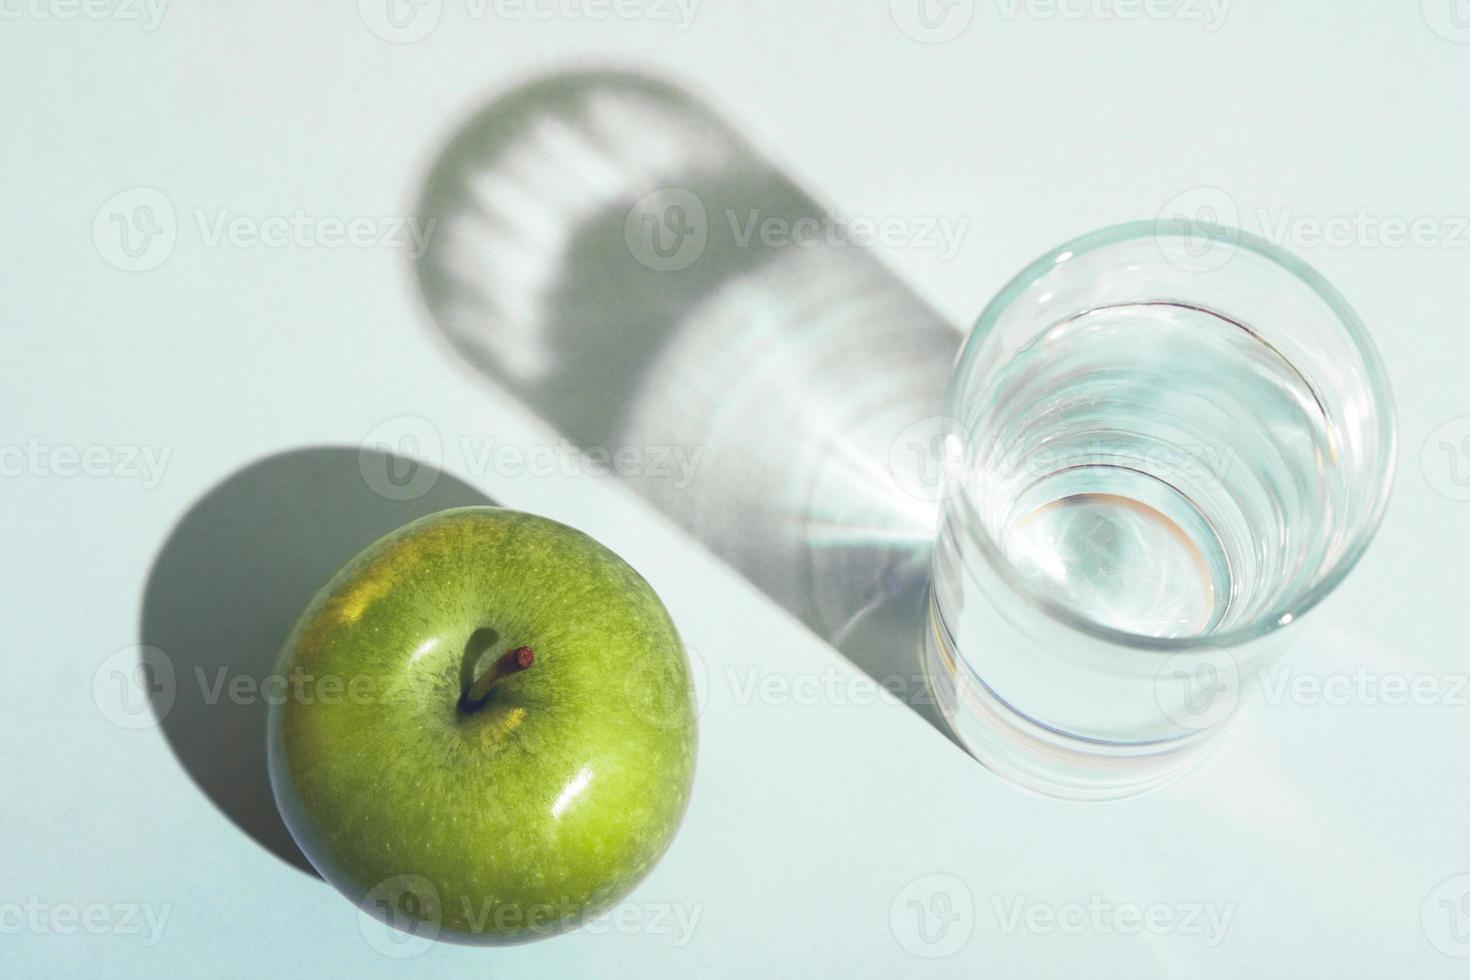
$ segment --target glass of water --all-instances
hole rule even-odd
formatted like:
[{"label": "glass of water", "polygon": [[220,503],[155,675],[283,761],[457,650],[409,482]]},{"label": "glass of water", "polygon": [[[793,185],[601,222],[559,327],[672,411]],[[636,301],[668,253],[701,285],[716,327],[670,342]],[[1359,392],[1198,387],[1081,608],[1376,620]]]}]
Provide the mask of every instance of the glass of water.
[{"label": "glass of water", "polygon": [[1294,638],[1292,623],[1334,589],[1363,553],[1385,510],[1395,458],[1393,409],[1383,366],[1361,322],[1337,291],[1306,264],[1262,239],[1216,225],[1166,220],[1105,229],[1060,247],[1022,271],[985,310],[962,352],[948,392],[947,483],[935,553],[927,667],[944,713],[961,741],[987,766],[1036,791],[1076,799],[1111,799],[1148,790],[1184,772],[1233,713],[1250,676]]}]

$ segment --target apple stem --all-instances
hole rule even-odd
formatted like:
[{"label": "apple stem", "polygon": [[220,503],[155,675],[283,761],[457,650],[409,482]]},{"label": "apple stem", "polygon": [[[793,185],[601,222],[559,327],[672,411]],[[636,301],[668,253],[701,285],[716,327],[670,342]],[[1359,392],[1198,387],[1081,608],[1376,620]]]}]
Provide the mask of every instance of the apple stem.
[{"label": "apple stem", "polygon": [[534,651],[529,647],[522,646],[511,650],[500,656],[476,681],[464,696],[464,703],[467,708],[473,708],[483,702],[493,688],[506,678],[531,667],[535,661]]}]

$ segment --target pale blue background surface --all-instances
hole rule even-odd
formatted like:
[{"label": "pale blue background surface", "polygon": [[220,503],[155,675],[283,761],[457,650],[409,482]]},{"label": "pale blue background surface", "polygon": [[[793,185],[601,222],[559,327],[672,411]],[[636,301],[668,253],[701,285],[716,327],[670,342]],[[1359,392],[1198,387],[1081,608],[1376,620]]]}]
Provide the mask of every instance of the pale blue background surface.
[{"label": "pale blue background surface", "polygon": [[[1076,19],[996,0],[955,7],[969,25],[942,44],[916,42],[882,3],[701,3],[684,31],[673,20],[510,19],[445,0],[439,25],[418,43],[390,44],[367,30],[356,3],[169,4],[154,30],[124,17],[47,19],[62,5],[0,5],[0,169],[6,204],[0,228],[0,446],[144,446],[169,453],[160,478],[58,476],[26,463],[0,477],[0,618],[10,648],[0,689],[0,733],[7,750],[0,787],[0,971],[7,975],[356,976],[1461,976],[1470,947],[1446,937],[1435,887],[1469,871],[1466,704],[1255,703],[1206,767],[1161,794],[1114,806],[1078,807],[1027,796],[990,775],[905,707],[869,701],[846,662],[607,478],[511,476],[480,468],[456,447],[458,433],[527,448],[554,436],[432,342],[401,249],[207,247],[193,213],[395,215],[409,208],[434,153],[470,110],[527,75],[596,59],[684,79],[817,196],[854,215],[967,217],[970,228],[957,255],[891,248],[882,257],[956,322],[968,322],[1011,273],[1050,246],[1091,228],[1157,214],[1194,187],[1222,188],[1250,231],[1346,216],[1433,220],[1433,244],[1288,244],[1340,286],[1374,332],[1399,397],[1401,454],[1397,492],[1379,540],[1341,592],[1314,614],[1291,669],[1317,679],[1366,670],[1452,685],[1468,668],[1463,617],[1470,503],[1459,501],[1463,429],[1440,427],[1470,413],[1470,126],[1470,31],[1456,28],[1455,2],[1234,2],[1223,16],[1105,19],[1094,2]],[[419,415],[446,435],[443,467],[502,502],[577,524],[626,556],[660,591],[706,669],[699,780],[683,832],[618,923],[523,948],[487,951],[439,945],[397,962],[366,941],[351,904],[254,843],[198,791],[157,728],[124,730],[93,697],[93,678],[111,655],[137,644],[144,582],[175,521],[210,488],[250,461],[304,446],[357,446],[381,421]],[[1047,931],[1008,921],[1016,902],[1058,909],[1091,901],[1231,910],[1224,937]],[[161,190],[180,217],[174,251],[153,271],[120,272],[93,243],[93,218],[114,193],[140,186]],[[13,910],[33,900],[50,906],[133,905],[167,917],[157,940],[122,927],[96,936],[19,923]],[[748,697],[750,678],[839,678],[816,697]],[[924,942],[910,898],[930,915]]]}]

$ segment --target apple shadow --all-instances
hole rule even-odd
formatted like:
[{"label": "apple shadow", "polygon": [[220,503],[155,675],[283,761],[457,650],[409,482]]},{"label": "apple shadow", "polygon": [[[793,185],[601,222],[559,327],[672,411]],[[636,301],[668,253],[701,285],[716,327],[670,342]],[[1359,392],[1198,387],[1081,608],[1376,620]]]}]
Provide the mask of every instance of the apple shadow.
[{"label": "apple shadow", "polygon": [[599,465],[618,459],[618,472],[644,499],[948,735],[922,670],[929,570],[939,499],[942,403],[961,335],[876,257],[861,233],[805,192],[703,105],[673,85],[630,72],[586,70],[540,78],[498,97],[455,130],[425,179],[418,211],[436,229],[413,269],[436,332],[472,367],[535,411]]},{"label": "apple shadow", "polygon": [[369,449],[322,447],[285,452],[250,463],[207,492],[180,519],[161,548],[149,573],[141,615],[140,645],[161,649],[174,670],[172,685],[151,684],[153,708],[180,764],[215,806],[268,851],[306,873],[316,873],[292,839],[275,806],[267,772],[265,723],[271,687],[260,685],[273,672],[279,647],[307,601],[346,561],[371,542],[411,520],[451,507],[494,504],[488,497],[459,480],[419,462]]}]

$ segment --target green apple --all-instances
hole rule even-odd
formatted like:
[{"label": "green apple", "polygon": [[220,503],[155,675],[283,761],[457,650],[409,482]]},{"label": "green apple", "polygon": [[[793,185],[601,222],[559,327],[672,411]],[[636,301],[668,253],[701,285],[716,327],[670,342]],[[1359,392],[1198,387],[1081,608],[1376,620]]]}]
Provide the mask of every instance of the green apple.
[{"label": "green apple", "polygon": [[489,506],[443,511],[406,525],[370,546],[339,571],[310,602],[288,638],[277,666],[282,696],[272,699],[267,727],[272,790],[292,836],[321,875],[369,913],[416,934],[484,945],[524,942],[573,928],[616,904],[647,874],[671,842],[690,796],[696,749],[694,697],[683,647],[666,610],[648,583],[617,555],[577,530],[540,517]]}]

